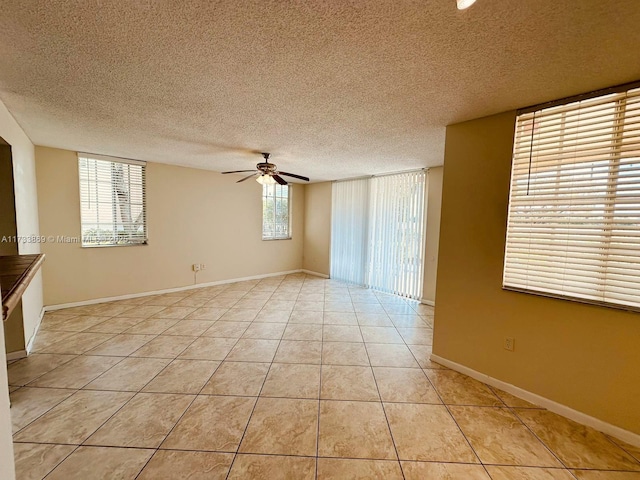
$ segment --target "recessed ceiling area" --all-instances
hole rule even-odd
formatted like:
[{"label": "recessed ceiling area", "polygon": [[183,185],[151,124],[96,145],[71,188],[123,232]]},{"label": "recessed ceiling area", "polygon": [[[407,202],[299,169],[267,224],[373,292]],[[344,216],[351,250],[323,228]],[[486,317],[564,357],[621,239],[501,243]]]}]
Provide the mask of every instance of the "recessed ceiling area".
[{"label": "recessed ceiling area", "polygon": [[262,159],[257,152],[268,151],[279,168],[319,181],[439,165],[443,162],[445,125],[588,91],[640,79],[640,3],[636,0],[479,0],[468,10],[458,11],[455,0],[413,1],[194,1],[4,1],[0,22],[0,98],[35,144],[72,150],[223,171],[249,169]]}]

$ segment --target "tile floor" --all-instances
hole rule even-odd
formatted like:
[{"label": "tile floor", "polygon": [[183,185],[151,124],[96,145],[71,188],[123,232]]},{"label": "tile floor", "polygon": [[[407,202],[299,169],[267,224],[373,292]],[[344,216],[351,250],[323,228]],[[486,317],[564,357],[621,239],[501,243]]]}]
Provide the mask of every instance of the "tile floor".
[{"label": "tile floor", "polygon": [[640,449],[622,443],[431,362],[433,309],[415,302],[306,275],[298,274],[56,311],[46,314],[31,357],[9,364],[17,479],[245,479],[415,479],[640,480]]}]

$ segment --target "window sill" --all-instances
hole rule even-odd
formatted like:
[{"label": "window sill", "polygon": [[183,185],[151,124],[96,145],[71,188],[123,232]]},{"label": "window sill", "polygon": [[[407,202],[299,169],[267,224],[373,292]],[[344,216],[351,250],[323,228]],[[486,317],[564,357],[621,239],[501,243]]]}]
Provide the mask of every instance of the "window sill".
[{"label": "window sill", "polygon": [[89,249],[98,248],[123,247],[131,247],[144,246],[148,246],[148,242],[143,242],[145,243],[141,243],[119,244],[108,244],[86,245],[81,245],[82,248],[87,248]]},{"label": "window sill", "polygon": [[592,299],[558,294],[536,290],[532,290],[521,288],[503,285],[501,290],[519,293],[559,300],[588,305],[592,305],[619,310],[637,313],[640,312],[640,307],[636,307],[631,305],[622,304],[610,302],[594,300]]}]

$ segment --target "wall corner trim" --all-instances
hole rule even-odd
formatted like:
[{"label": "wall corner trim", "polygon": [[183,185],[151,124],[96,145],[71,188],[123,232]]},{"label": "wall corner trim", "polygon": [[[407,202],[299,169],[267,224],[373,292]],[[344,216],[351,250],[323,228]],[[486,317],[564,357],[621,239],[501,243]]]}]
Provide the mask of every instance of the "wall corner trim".
[{"label": "wall corner trim", "polygon": [[442,357],[431,353],[430,360],[459,372],[489,385],[500,389],[517,397],[544,408],[579,423],[593,428],[603,433],[610,435],[634,446],[640,447],[640,435],[591,416],[554,401],[492,377]]},{"label": "wall corner trim", "polygon": [[311,271],[312,270],[301,269],[300,272],[315,276],[316,276],[323,278],[328,279],[331,277],[328,275],[317,272]]},{"label": "wall corner trim", "polygon": [[44,306],[41,310],[38,321],[35,328],[33,333],[27,343],[27,344],[25,348],[26,351],[26,355],[30,355],[36,336],[39,331],[45,312],[45,308]]},{"label": "wall corner trim", "polygon": [[9,361],[22,359],[27,357],[27,351],[25,350],[18,350],[20,351],[11,352],[6,354],[6,360]]}]

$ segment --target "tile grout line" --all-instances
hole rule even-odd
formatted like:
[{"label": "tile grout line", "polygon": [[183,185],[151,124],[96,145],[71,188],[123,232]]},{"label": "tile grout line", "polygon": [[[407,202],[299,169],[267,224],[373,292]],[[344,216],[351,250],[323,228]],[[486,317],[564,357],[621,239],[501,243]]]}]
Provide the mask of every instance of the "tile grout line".
[{"label": "tile grout line", "polygon": [[[158,452],[159,448],[166,439],[173,429],[184,415],[193,403],[197,397],[197,395],[194,395],[191,401],[187,406],[176,422],[166,435],[165,435],[163,439],[157,447],[153,449],[154,451],[147,460],[135,477],[137,479],[142,472],[146,467],[151,460],[155,455]],[[115,413],[109,419],[109,420],[125,406],[129,403],[148,385],[163,372],[175,361],[177,357],[172,360],[170,360],[168,364],[142,387],[139,391],[134,394],[128,402],[124,405]],[[89,438],[107,423],[105,422],[88,437],[85,441]],[[200,337],[196,337],[190,344],[183,349],[181,353],[193,343]],[[131,358],[131,355],[137,351],[144,346],[144,345],[137,349],[125,358]],[[160,336],[165,330],[157,335],[150,341],[154,340]],[[216,371],[220,364],[218,365],[212,374]],[[145,358],[143,357],[132,357],[135,358]],[[180,318],[176,324],[181,320]],[[166,329],[171,328],[170,326]],[[200,389],[204,388],[204,386]]]},{"label": "tile grout line", "polygon": [[[160,449],[162,445],[171,434],[193,404],[200,395],[200,394],[207,384],[215,374],[222,363],[221,360],[206,381],[204,381],[202,386],[199,390],[193,397],[191,401],[177,420],[169,430],[154,451],[154,452],[145,463],[135,477],[136,480],[142,473]],[[168,363],[168,365],[143,387],[143,390],[148,385],[177,359],[177,358]],[[184,352],[188,346],[182,351]],[[200,336],[195,339],[201,338]]]},{"label": "tile grout line", "polygon": [[503,402],[512,415],[514,415],[518,420],[544,447],[552,456],[558,460],[558,461],[569,474],[575,478],[576,478],[574,474],[569,469],[569,468],[549,446],[538,436],[520,416],[516,410],[508,405],[503,400]]},{"label": "tile grout line", "polygon": [[[228,479],[237,458],[241,446],[249,426],[259,400],[262,391],[266,382],[274,360],[283,338],[281,338],[271,360],[269,363],[269,367],[266,373],[254,402],[254,404],[249,415],[244,429],[242,435],[238,441],[238,445],[234,453],[234,456],[229,466],[225,479],[226,480]],[[264,310],[264,305],[260,310],[257,315]],[[272,298],[275,294],[275,289],[272,295],[268,298]],[[283,283],[280,281],[276,290]]]},{"label": "tile grout line", "polygon": [[316,444],[315,473],[315,479],[317,479],[319,474],[319,456],[320,434],[320,422],[321,408],[322,386],[322,375],[323,369],[324,349],[324,308],[326,297],[325,286],[323,283],[323,300],[322,323],[320,331],[321,337],[321,345],[320,368],[320,380],[318,390],[318,398],[317,421]]},{"label": "tile grout line", "polygon": [[[390,424],[384,404],[371,362],[367,346],[367,342],[364,341],[364,336],[362,333],[362,327],[356,313],[356,320],[358,324],[358,329],[362,338],[370,369],[378,394],[380,406],[382,409],[385,419],[396,457],[398,466],[400,470],[403,480],[406,478],[402,465],[395,438],[394,438]],[[349,290],[349,293],[353,303],[353,299]]]},{"label": "tile grout line", "polygon": [[[427,380],[442,403],[447,412],[449,416],[453,421],[469,447],[482,467],[485,472],[489,478],[492,478],[489,472],[477,453],[471,444],[469,440],[453,415],[436,387],[429,377],[424,371],[420,365],[420,363],[411,349],[402,335],[401,336],[403,339],[405,346],[409,351],[418,365],[419,365],[422,373]],[[504,404],[500,398],[499,400]]]},{"label": "tile grout line", "polygon": [[[166,367],[172,363],[172,361],[170,361],[167,365],[150,380],[139,390],[134,392],[132,396],[119,408],[107,419],[96,429],[83,440],[74,450],[69,456],[77,450],[82,446],[89,446],[84,443],[94,434],[101,428],[127,405],[140,393],[141,393],[141,390],[145,387],[157,377],[160,373],[166,369]],[[197,395],[194,395],[192,400],[178,420],[179,421],[184,415],[188,409],[190,407],[197,397]],[[142,469],[137,473],[139,474],[135,476],[137,477],[142,471],[146,465],[151,459],[155,453],[154,453],[145,464]],[[47,476],[51,474],[60,464],[56,465],[52,470],[51,469],[47,475]],[[103,343],[110,340],[119,334],[116,334],[109,339],[104,341]],[[81,390],[79,389],[73,394],[69,397],[68,398],[72,397],[73,396],[78,392]],[[160,444],[161,445],[166,439],[168,435],[169,434],[167,434]],[[118,364],[122,362],[125,358],[129,358],[129,356],[125,357],[123,357],[123,358]],[[103,373],[97,376],[96,378],[98,378],[107,372],[103,372]],[[85,391],[102,391],[100,390],[82,390]],[[169,433],[170,433],[178,422],[176,422],[172,428]],[[160,449],[158,447],[153,450],[156,452]],[[153,338],[155,339],[160,335],[156,335],[157,336]],[[98,345],[93,348],[96,348],[100,345]],[[94,447],[101,447],[99,446],[91,446]],[[115,368],[115,365],[112,367],[111,368]],[[95,379],[90,382],[87,385],[93,381],[95,380]],[[136,358],[141,358],[139,357],[133,357]],[[48,410],[47,412],[51,411],[52,410]],[[177,323],[181,320],[177,320],[179,321],[175,323]],[[116,448],[120,448],[118,447],[113,447]],[[132,392],[128,392],[126,393],[130,393]],[[199,338],[198,336],[196,339]],[[217,367],[216,366],[216,371],[217,369]],[[136,351],[132,352],[135,353],[135,352]],[[219,366],[221,363],[217,366]],[[204,387],[205,386],[201,387],[204,388]],[[167,327],[170,328],[172,327]],[[84,354],[79,354],[82,355]],[[214,372],[215,374],[215,369]],[[65,459],[67,458],[66,456]]]},{"label": "tile grout line", "polygon": [[68,458],[76,452],[80,447],[80,445],[74,445],[75,447],[72,451],[58,462],[46,473],[42,479],[42,480],[46,480],[46,478]]},{"label": "tile grout line", "polygon": [[[22,431],[39,419],[48,413],[63,402],[74,396],[81,391],[88,391],[83,389],[85,387],[99,377],[116,366],[118,364],[122,362],[126,357],[122,357],[119,361],[104,372],[101,373],[81,387],[77,389],[76,388],[54,387],[39,387],[33,386],[28,388],[47,388],[64,389],[75,390],[75,392],[60,401],[47,410],[14,433],[12,434],[12,438],[19,434]],[[30,383],[37,380],[70,362],[83,355],[84,354],[78,354],[75,358],[64,364],[60,365],[52,370],[32,380]],[[23,388],[29,385],[26,385],[19,388]]]},{"label": "tile grout line", "polygon": [[445,402],[440,393],[429,377],[423,372],[424,376],[425,376],[440,399],[449,416],[455,424],[467,444],[471,450],[489,478],[492,478],[488,470],[480,458],[475,449],[471,444],[469,440],[457,421],[451,412],[448,405]]},{"label": "tile grout line", "polygon": [[[137,479],[142,473],[146,467],[159,450],[162,445],[170,435],[182,419],[206,386],[233,349],[240,339],[239,337],[234,344],[229,350],[222,361],[220,361],[210,376],[203,384],[198,393],[194,395],[192,400],[178,419],[164,437],[154,452],[137,474],[135,478]],[[180,355],[199,338],[202,338],[202,334],[206,332],[208,329],[193,340],[179,355]],[[227,476],[230,471],[232,465],[235,458],[236,452],[228,469]],[[156,378],[161,372],[146,384],[144,388]],[[163,371],[176,360],[175,359],[167,365]],[[235,305],[244,295],[243,295],[233,304]],[[218,319],[211,323],[216,323],[220,320]],[[224,292],[227,289],[223,289],[220,293]],[[216,298],[219,294],[213,297]],[[230,308],[226,311],[230,310]]]},{"label": "tile grout line", "polygon": [[[284,334],[290,323],[292,314],[295,309],[295,300],[294,302],[294,306],[289,314],[284,331],[280,337],[276,351],[269,365],[269,369],[266,374],[257,397],[252,410],[241,438],[235,453],[232,461],[228,468],[227,477],[229,476],[234,463],[238,454],[238,451],[248,428],[248,426],[253,415],[257,404],[261,397],[262,391],[265,385],[269,373],[274,363],[275,358],[283,340],[284,340]],[[134,392],[132,397],[123,405],[110,417],[91,434],[88,438],[104,426],[104,423],[108,422],[115,415],[123,409],[134,398],[140,393],[157,394],[164,394],[167,392],[142,392],[142,390],[164,372],[165,372],[167,368],[175,362],[182,353],[187,349],[199,338],[205,338],[203,334],[210,329],[209,328],[195,337],[177,356],[168,359],[169,363],[140,389]],[[321,331],[321,346],[322,344],[320,359],[320,379],[318,403],[318,423],[317,421],[318,429],[316,439],[316,454],[315,458],[316,462],[316,477],[318,473],[319,447],[320,423],[320,409],[322,382],[322,371],[324,359],[325,336],[324,335],[324,307],[323,309],[323,321]],[[239,322],[242,323],[248,323],[248,326],[236,340],[236,341],[224,358],[218,365],[214,371],[204,383],[203,387],[200,388],[199,392],[194,395],[194,399],[192,401],[180,417],[175,423],[169,432],[164,438],[166,441],[166,439],[177,425],[185,414],[189,409],[196,398],[203,395],[201,392],[214,375],[233,349],[238,343],[240,339],[249,337],[244,337],[246,330],[256,323],[255,318],[250,322]],[[390,426],[384,406],[375,374],[369,355],[367,347],[367,342],[364,341],[364,337],[362,334],[362,324],[360,324],[356,311],[353,311],[356,317],[356,321],[362,338],[362,342],[365,347],[365,351],[369,362],[369,368],[372,372],[380,400],[372,403],[381,403],[383,408],[388,427],[391,434],[394,445],[399,463],[400,460]],[[449,414],[452,417],[458,428],[462,433],[465,439],[476,456],[479,461],[479,457],[471,445],[468,439],[453,416],[448,405],[444,403],[440,394],[431,380],[426,373],[425,369],[421,367],[419,362],[417,362],[423,374],[427,379],[427,380],[436,393]],[[517,417],[521,424],[523,424],[545,447],[551,453],[557,458],[557,456],[547,446],[522,420],[514,409],[516,407],[511,407],[508,405],[500,397],[500,400],[506,407],[496,407],[494,406],[486,408],[504,408],[509,411]],[[155,334],[154,338],[150,340],[146,344],[141,346],[129,355],[123,357],[115,364],[107,370],[96,377],[97,379],[113,368],[127,358],[158,358],[156,357],[132,357],[132,355],[150,342],[158,338],[164,334],[164,330],[161,334]],[[98,348],[104,343],[109,341],[119,335],[125,334],[125,331],[113,334],[110,338],[99,344],[94,346],[91,350],[80,354],[70,354],[75,355],[73,359],[80,357],[80,355],[89,357],[94,356],[94,357],[105,356],[103,355],[92,355],[88,353],[92,350]],[[398,326],[391,320],[396,333],[398,333],[402,339],[405,346],[410,352],[413,358],[417,361],[416,355],[411,348],[402,334],[399,333]],[[87,446],[83,443],[79,445],[72,444],[75,447],[72,452],[62,459],[60,462],[53,466],[47,475],[54,471],[55,469],[71,455],[75,453],[80,446]],[[88,389],[84,390],[85,387],[94,380],[91,380],[82,387],[78,389],[73,388],[74,391],[70,398],[81,390],[86,391],[102,391],[100,390],[92,390]],[[140,471],[138,472],[138,476],[142,473],[151,459],[152,459],[156,452],[160,450],[160,446],[154,449],[154,453],[147,461]],[[255,284],[248,290],[243,292],[243,295],[236,300],[236,304],[250,293],[257,284]],[[41,375],[29,381],[29,383],[35,382],[38,379],[47,374],[52,372],[66,364],[62,364],[52,370]],[[296,301],[299,301],[304,289],[304,284],[307,278],[305,275],[305,280],[303,280],[302,285],[297,294]],[[225,312],[217,319],[211,322],[212,326],[221,321],[221,317],[232,309],[232,307],[228,307]],[[199,290],[195,290],[195,292],[190,295],[183,297],[175,303],[177,303],[188,298],[192,295],[194,296],[199,295]],[[50,411],[58,405],[67,399],[64,399],[39,417],[28,424],[29,425]],[[378,297],[378,303],[381,304],[386,315],[390,318],[390,315],[385,306]],[[58,388],[56,387],[38,387],[34,386],[32,387],[28,385],[19,386],[18,389],[26,387],[33,388],[39,388],[43,389],[48,388]],[[99,324],[108,322],[122,314],[115,314]],[[626,453],[630,455],[624,448],[618,445],[610,439],[607,440]],[[89,327],[84,331],[76,332],[67,332],[70,333],[104,333],[102,332],[89,332],[85,331],[94,327]],[[326,306],[327,283],[323,283],[325,287],[324,292],[324,303]],[[141,447],[130,447],[102,446],[105,448],[143,448]],[[309,456],[293,455],[282,455],[289,457],[293,457],[314,458]],[[228,289],[217,291],[212,298],[215,298]],[[557,468],[555,467],[531,466],[528,468]],[[558,459],[560,464],[564,466],[563,470],[568,471],[568,469],[563,462]],[[270,290],[271,294],[269,298],[273,298],[276,290]],[[415,402],[388,402],[391,403],[405,403],[412,404]],[[414,309],[417,315],[422,319],[422,315]],[[461,463],[459,462],[434,462],[437,463]],[[283,283],[284,279],[280,279],[278,286],[279,286]],[[176,305],[164,305],[165,309]],[[485,471],[490,476],[484,464],[481,462],[479,463],[485,467]],[[269,397],[272,398],[294,398],[292,397]],[[39,443],[37,442],[15,442],[18,443]],[[47,352],[33,352],[37,354],[44,354]],[[233,338],[231,337],[210,337],[213,338]],[[275,454],[254,454],[257,455],[277,455]],[[185,319],[185,318],[177,320],[176,324]],[[120,357],[120,355],[105,355],[108,356]],[[196,450],[177,450],[180,451],[198,451]],[[351,303],[353,306],[353,300],[350,293]],[[262,312],[264,309],[264,303],[263,307],[258,311]],[[297,362],[293,362],[292,365],[301,364]],[[197,310],[199,308],[205,308],[202,306],[194,308]],[[252,362],[244,361],[240,360],[240,362],[256,363]],[[151,317],[140,320],[142,321],[150,319]],[[296,341],[304,342],[308,340],[298,340]],[[71,317],[74,318],[82,315],[76,315]],[[274,323],[272,322],[257,322],[260,323]],[[129,335],[138,335],[135,333],[130,333]],[[141,305],[132,305],[133,308]],[[402,465],[400,463],[401,471],[404,473],[402,469]],[[259,336],[256,340],[262,340]],[[109,392],[115,392],[111,390],[105,390]],[[569,472],[573,478],[575,476],[570,472]],[[473,405],[476,407],[484,407],[482,406]],[[197,360],[195,359],[184,359],[187,360]],[[347,400],[336,400],[339,401],[349,401]],[[345,342],[349,344],[354,342]],[[189,396],[194,394],[185,394]],[[23,430],[22,429],[16,433],[16,434]],[[332,294],[336,292],[330,291]],[[166,335],[167,337],[174,335]],[[166,449],[170,451],[174,449]],[[59,341],[64,342],[64,339]],[[172,328],[171,326],[166,329]],[[231,287],[234,284],[230,284]],[[191,336],[190,334],[185,336]],[[228,454],[229,452],[223,452]],[[493,463],[488,465],[494,465]],[[267,299],[265,303],[269,300]],[[272,338],[268,340],[273,340]],[[132,393],[128,391],[127,393]],[[124,315],[127,315],[123,312]],[[276,287],[276,289],[280,287]],[[160,443],[164,442],[164,440]]]}]

